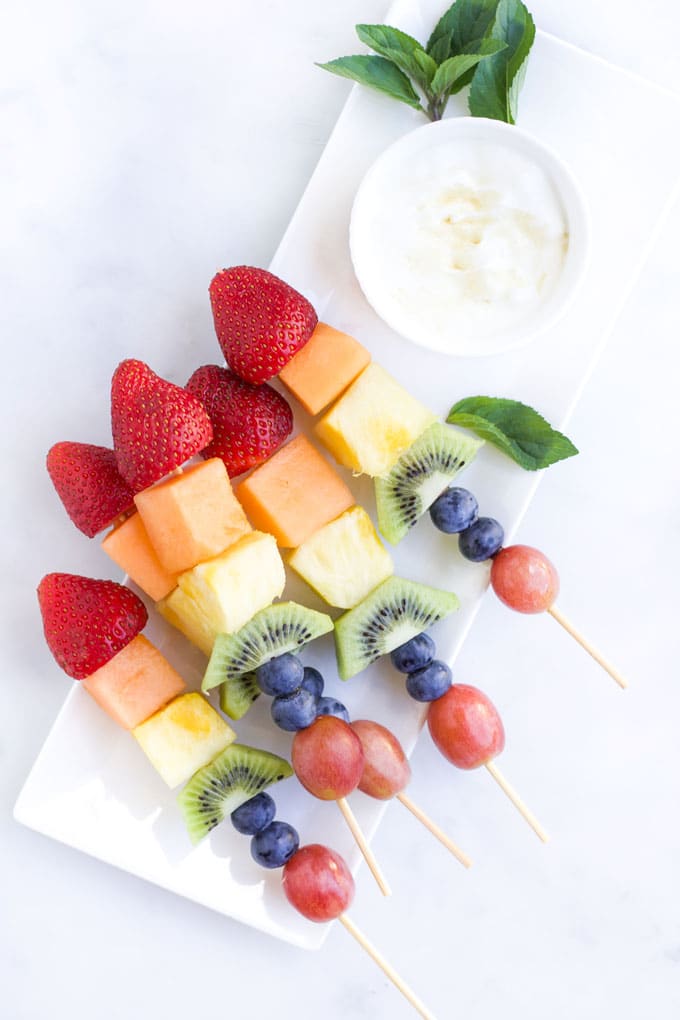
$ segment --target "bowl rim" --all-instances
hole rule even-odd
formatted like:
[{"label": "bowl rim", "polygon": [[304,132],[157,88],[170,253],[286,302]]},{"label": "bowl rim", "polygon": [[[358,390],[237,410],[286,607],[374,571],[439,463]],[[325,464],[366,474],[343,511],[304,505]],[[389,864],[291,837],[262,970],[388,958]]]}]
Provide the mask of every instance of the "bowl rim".
[{"label": "bowl rim", "polygon": [[[381,319],[398,334],[416,345],[453,357],[488,357],[524,348],[551,329],[566,313],[577,295],[590,262],[592,231],[590,210],[577,178],[563,158],[550,146],[525,129],[503,121],[465,115],[453,115],[438,121],[420,125],[402,135],[381,152],[365,173],[357,189],[352,205],[349,224],[349,249],[355,275],[366,299]],[[377,178],[404,155],[422,151],[463,135],[471,139],[499,141],[527,154],[547,173],[559,197],[567,222],[569,244],[560,277],[550,297],[534,309],[531,321],[482,338],[466,336],[462,350],[457,350],[449,343],[437,342],[406,328],[389,304],[371,291],[364,268],[365,255],[361,247],[360,233],[364,226],[362,219],[370,210],[365,205]]]}]

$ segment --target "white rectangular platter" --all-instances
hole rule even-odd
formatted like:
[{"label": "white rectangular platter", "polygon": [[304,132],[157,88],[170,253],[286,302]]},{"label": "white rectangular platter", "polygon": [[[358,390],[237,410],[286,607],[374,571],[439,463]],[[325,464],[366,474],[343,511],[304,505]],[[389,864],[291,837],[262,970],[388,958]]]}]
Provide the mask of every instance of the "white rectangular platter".
[{"label": "white rectangular platter", "polygon": [[[271,266],[273,270],[311,298],[322,319],[358,337],[403,384],[442,417],[459,397],[482,393],[521,399],[542,411],[556,425],[564,424],[636,278],[680,177],[680,102],[673,95],[545,34],[538,34],[520,104],[520,125],[556,150],[571,166],[589,202],[593,227],[592,261],[585,285],[567,316],[551,332],[523,351],[487,359],[450,359],[412,347],[385,327],[366,304],[351,270],[347,239],[350,208],[358,184],[371,162],[388,144],[423,121],[416,112],[362,89],[354,88]],[[18,821],[85,852],[268,933],[309,949],[319,947],[328,928],[311,924],[293,912],[281,894],[279,873],[265,873],[250,860],[247,841],[224,824],[196,849],[191,849],[176,803],[132,739],[104,716],[75,683],[16,804]],[[487,568],[464,563],[453,544],[422,521],[394,552],[397,574],[457,591],[463,601],[459,614],[438,626],[435,635],[442,657],[454,661],[487,585]],[[343,699],[354,717],[375,718],[392,728],[410,751],[417,740],[422,714],[388,663],[381,663],[343,686],[336,678],[331,638],[306,651],[305,661],[320,667],[328,679],[328,691]],[[486,513],[501,520],[511,536],[534,493],[539,477],[525,473],[490,449],[485,449],[464,477]],[[313,800],[291,779],[275,790],[280,815],[297,826],[304,842],[322,841],[338,849],[356,868],[359,857],[334,805]],[[237,726],[239,740],[289,755],[290,737],[272,726],[263,697]],[[198,686],[205,661],[176,633],[155,618],[147,632],[191,682]],[[424,40],[441,11],[441,0],[404,0],[394,5],[386,19]],[[369,835],[375,831],[384,807],[358,794],[352,799],[356,814]],[[359,502],[374,510],[371,484],[350,479]],[[286,596],[320,607],[309,591],[291,580]],[[310,420],[299,412],[296,426],[308,430]],[[449,113],[465,114],[464,98]]]}]

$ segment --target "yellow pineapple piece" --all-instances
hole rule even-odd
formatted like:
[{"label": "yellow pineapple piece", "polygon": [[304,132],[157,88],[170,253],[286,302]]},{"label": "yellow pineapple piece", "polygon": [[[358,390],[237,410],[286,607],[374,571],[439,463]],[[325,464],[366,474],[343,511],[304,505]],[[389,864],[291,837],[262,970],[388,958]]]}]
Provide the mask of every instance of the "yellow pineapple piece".
[{"label": "yellow pineapple piece", "polygon": [[367,512],[361,506],[354,506],[318,531],[291,554],[288,563],[315,591],[331,605],[345,609],[353,608],[376,587],[393,573],[393,563],[390,555],[382,544]]},{"label": "yellow pineapple piece", "polygon": [[211,761],[236,739],[236,734],[211,705],[204,696],[198,693],[189,693],[176,698],[132,731],[140,746],[168,786],[173,789],[186,781],[199,769]]},{"label": "yellow pineapple piece", "polygon": [[357,473],[364,473],[374,477],[383,477],[405,451],[437,417],[419,402],[379,365],[372,363],[359,376],[344,394],[319,421],[315,428],[316,435],[332,454],[337,461]]},{"label": "yellow pineapple piece", "polygon": [[178,579],[178,587],[195,605],[212,630],[217,633],[232,633],[238,630],[258,612],[282,594],[285,584],[285,570],[274,536],[256,531],[245,535],[221,554],[180,575]]},{"label": "yellow pineapple piece", "polygon": [[211,655],[213,644],[218,633],[205,614],[187,594],[177,586],[168,596],[156,604],[157,610],[168,622],[182,633],[207,656]]}]

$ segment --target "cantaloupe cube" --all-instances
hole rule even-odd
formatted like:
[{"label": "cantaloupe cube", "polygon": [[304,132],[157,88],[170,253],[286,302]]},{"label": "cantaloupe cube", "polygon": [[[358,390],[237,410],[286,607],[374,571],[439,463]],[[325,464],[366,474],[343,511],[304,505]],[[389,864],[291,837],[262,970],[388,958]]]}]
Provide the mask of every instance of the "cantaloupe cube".
[{"label": "cantaloupe cube", "polygon": [[169,573],[179,573],[221,552],[251,529],[243,511],[234,495],[224,462],[219,458],[212,458],[137,494],[135,500],[148,535],[162,565]]},{"label": "cantaloupe cube", "polygon": [[217,632],[206,616],[193,600],[181,588],[177,587],[165,598],[157,603],[156,607],[159,612],[170,624],[176,628],[207,656],[210,657]]},{"label": "cantaloupe cube", "polygon": [[259,530],[273,534],[280,546],[288,548],[298,546],[317,530],[351,506],[355,502],[349,488],[317,449],[304,436],[299,435],[279,450],[237,487],[236,493],[253,525]]},{"label": "cantaloupe cube", "polygon": [[275,538],[271,535],[256,531],[244,536],[219,556],[213,558],[180,575],[178,581],[180,589],[191,599],[215,633],[232,633],[238,630],[260,610],[269,605],[282,594],[285,584],[285,569]]},{"label": "cantaloupe cube", "polygon": [[280,379],[311,415],[316,415],[341,394],[370,362],[370,353],[354,338],[320,321],[308,341],[279,374]]},{"label": "cantaloupe cube", "polygon": [[122,523],[115,526],[102,541],[101,547],[118,566],[147,594],[155,601],[162,599],[177,585],[176,574],[168,573],[161,563],[149,539],[140,514],[135,512]]},{"label": "cantaloupe cube", "polygon": [[370,517],[362,507],[356,505],[316,532],[290,555],[288,563],[301,577],[331,605],[345,609],[352,608],[365,598],[372,590],[393,573],[393,565],[390,555],[380,541]]},{"label": "cantaloupe cube", "polygon": [[153,765],[170,788],[175,788],[187,780],[200,768],[207,764],[235,740],[236,735],[202,694],[189,693],[178,697],[133,730],[133,734]]},{"label": "cantaloupe cube", "polygon": [[132,730],[185,690],[185,682],[155,646],[140,634],[97,671],[83,680],[82,684],[105,712],[124,728]]},{"label": "cantaloupe cube", "polygon": [[380,366],[372,362],[315,426],[316,435],[338,462],[358,473],[364,473],[374,477],[382,477],[389,471],[401,455],[437,417],[425,407]]}]

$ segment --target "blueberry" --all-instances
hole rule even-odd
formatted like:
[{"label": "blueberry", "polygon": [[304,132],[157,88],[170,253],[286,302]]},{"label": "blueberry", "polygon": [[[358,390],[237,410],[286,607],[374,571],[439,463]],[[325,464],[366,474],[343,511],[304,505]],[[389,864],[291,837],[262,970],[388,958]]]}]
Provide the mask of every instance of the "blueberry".
[{"label": "blueberry", "polygon": [[330,697],[322,697],[318,700],[317,709],[317,715],[328,715],[337,717],[348,723],[350,722],[350,716],[346,707],[340,702],[334,698]]},{"label": "blueberry", "polygon": [[275,816],[276,806],[272,797],[267,792],[261,792],[242,804],[231,813],[231,820],[234,827],[237,831],[245,835],[254,835],[268,826]]},{"label": "blueberry", "polygon": [[452,676],[450,668],[443,662],[438,660],[433,660],[429,665],[409,673],[406,679],[406,687],[409,695],[415,700],[421,702],[430,702],[439,698],[448,690],[452,683]]},{"label": "blueberry", "polygon": [[304,667],[304,674],[300,686],[309,691],[318,698],[322,696],[324,685],[324,681],[323,677],[319,671],[313,667]]},{"label": "blueberry", "polygon": [[299,687],[302,681],[304,673],[302,664],[296,656],[290,653],[285,653],[270,660],[259,667],[256,672],[257,683],[262,691],[266,694],[273,696],[290,693]]},{"label": "blueberry", "polygon": [[433,659],[436,649],[435,643],[427,633],[421,633],[395,649],[390,654],[392,664],[397,670],[403,673],[408,673],[428,665]]},{"label": "blueberry", "polygon": [[318,699],[311,692],[300,687],[290,693],[279,695],[274,698],[271,705],[271,714],[273,721],[282,729],[291,732],[306,728],[316,719]]},{"label": "blueberry", "polygon": [[273,821],[264,829],[252,837],[251,844],[251,855],[256,862],[266,868],[275,868],[282,867],[293,855],[298,849],[300,840],[297,831],[287,823],[279,821]]},{"label": "blueberry", "polygon": [[493,556],[501,549],[504,537],[504,531],[499,522],[492,518],[480,517],[468,528],[459,535],[459,549],[462,555],[467,559],[474,562],[481,562]]},{"label": "blueberry", "polygon": [[458,487],[450,487],[444,491],[432,505],[429,512],[432,521],[440,531],[449,534],[462,532],[470,526],[477,518],[478,504],[474,495],[466,489]]}]

